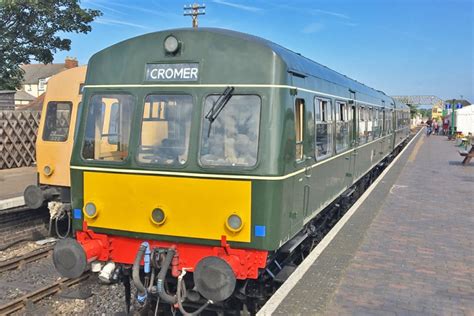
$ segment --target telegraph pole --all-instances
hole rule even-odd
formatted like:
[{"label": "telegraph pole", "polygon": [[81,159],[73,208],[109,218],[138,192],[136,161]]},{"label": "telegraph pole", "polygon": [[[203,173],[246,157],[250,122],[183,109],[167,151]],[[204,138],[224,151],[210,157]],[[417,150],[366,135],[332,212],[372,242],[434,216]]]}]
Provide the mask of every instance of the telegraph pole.
[{"label": "telegraph pole", "polygon": [[196,3],[188,5],[184,5],[184,16],[191,16],[192,18],[192,22],[193,28],[197,28],[198,26],[198,16],[201,15],[205,15],[205,8],[206,8],[205,4],[199,5],[201,4]]}]

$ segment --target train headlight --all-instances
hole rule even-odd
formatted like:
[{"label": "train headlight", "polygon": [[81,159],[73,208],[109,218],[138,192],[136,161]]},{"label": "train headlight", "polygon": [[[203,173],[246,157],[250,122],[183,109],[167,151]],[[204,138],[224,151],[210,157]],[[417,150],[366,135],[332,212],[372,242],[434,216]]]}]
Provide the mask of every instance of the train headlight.
[{"label": "train headlight", "polygon": [[167,53],[172,54],[176,53],[178,51],[179,47],[179,42],[176,37],[172,36],[174,35],[169,35],[164,41],[164,48]]},{"label": "train headlight", "polygon": [[151,220],[154,224],[158,225],[162,225],[166,220],[166,215],[164,211],[160,208],[155,208],[151,213]]},{"label": "train headlight", "polygon": [[43,173],[47,176],[51,176],[53,172],[54,169],[51,166],[47,165],[43,168]]},{"label": "train headlight", "polygon": [[86,217],[91,218],[95,218],[97,215],[98,214],[96,205],[94,203],[90,202],[84,206],[84,213]]},{"label": "train headlight", "polygon": [[226,226],[230,231],[235,232],[239,232],[243,227],[243,222],[239,215],[233,214],[232,214],[227,218],[226,225]]}]

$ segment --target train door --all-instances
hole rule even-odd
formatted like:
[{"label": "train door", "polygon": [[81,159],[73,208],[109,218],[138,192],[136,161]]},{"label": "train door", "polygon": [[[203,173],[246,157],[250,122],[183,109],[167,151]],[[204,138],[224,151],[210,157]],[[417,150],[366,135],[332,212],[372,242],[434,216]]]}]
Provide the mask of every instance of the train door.
[{"label": "train door", "polygon": [[351,151],[350,157],[348,157],[350,161],[350,168],[347,174],[347,176],[351,183],[355,180],[356,165],[357,157],[357,148],[359,144],[358,137],[359,133],[358,128],[358,122],[359,118],[357,114],[356,94],[355,91],[350,90],[350,99],[349,103],[351,107],[350,106],[349,112],[350,117],[351,133],[350,137]]},{"label": "train door", "polygon": [[307,125],[308,113],[307,115],[305,100],[301,98],[294,98],[295,131],[296,136],[295,143],[296,148],[295,153],[295,165],[297,170],[304,170],[304,172],[299,172],[294,178],[293,193],[293,209],[290,214],[291,227],[290,229],[292,235],[300,230],[303,220],[308,213],[309,198],[311,170],[312,157],[308,157],[305,153],[310,149],[306,148],[308,144],[305,138],[305,132]]}]

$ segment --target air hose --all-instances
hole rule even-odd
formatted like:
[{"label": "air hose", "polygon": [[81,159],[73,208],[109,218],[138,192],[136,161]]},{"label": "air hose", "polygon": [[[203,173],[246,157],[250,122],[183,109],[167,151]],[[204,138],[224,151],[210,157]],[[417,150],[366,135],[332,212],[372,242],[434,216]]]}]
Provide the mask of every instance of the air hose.
[{"label": "air hose", "polygon": [[147,297],[147,291],[140,278],[140,263],[143,256],[145,255],[144,262],[144,269],[145,273],[148,273],[150,269],[150,254],[151,254],[149,245],[147,242],[143,242],[140,246],[135,259],[132,269],[132,277],[134,284],[136,287],[138,292],[137,295],[137,299],[140,303],[144,303]]},{"label": "air hose", "polygon": [[183,283],[183,278],[186,273],[186,269],[183,269],[182,272],[178,278],[177,293],[177,299],[178,307],[181,313],[185,316],[195,316],[200,314],[208,305],[213,304],[213,300],[209,300],[204,304],[197,310],[193,312],[190,313],[186,311],[182,305],[182,303],[184,300],[186,296],[186,287],[184,281]]},{"label": "air hose", "polygon": [[157,291],[159,295],[159,296],[165,303],[175,304],[177,300],[176,294],[175,296],[173,296],[166,292],[164,285],[165,280],[168,269],[175,254],[175,250],[173,248],[169,248],[167,252],[166,256],[162,265],[160,271],[157,276]]}]

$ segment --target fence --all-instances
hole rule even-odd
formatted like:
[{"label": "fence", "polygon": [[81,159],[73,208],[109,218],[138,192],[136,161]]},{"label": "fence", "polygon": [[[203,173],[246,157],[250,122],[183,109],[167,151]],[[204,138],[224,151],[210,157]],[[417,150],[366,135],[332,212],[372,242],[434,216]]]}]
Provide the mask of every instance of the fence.
[{"label": "fence", "polygon": [[35,162],[35,144],[41,113],[38,111],[0,111],[0,169],[5,169],[30,166]]}]

